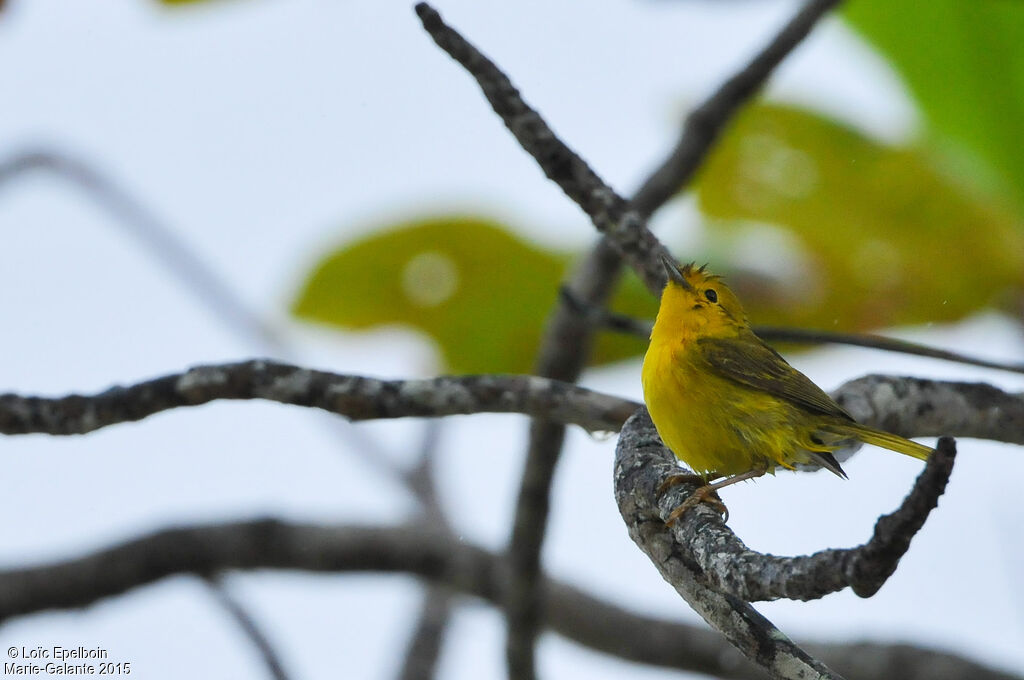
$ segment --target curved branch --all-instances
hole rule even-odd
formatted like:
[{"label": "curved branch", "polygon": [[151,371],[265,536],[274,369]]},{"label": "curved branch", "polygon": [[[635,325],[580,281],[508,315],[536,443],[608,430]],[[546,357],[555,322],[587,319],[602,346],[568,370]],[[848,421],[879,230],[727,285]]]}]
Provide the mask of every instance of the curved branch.
[{"label": "curved branch", "polygon": [[630,536],[689,605],[749,659],[766,669],[774,677],[839,677],[792,642],[747,602],[780,598],[813,599],[849,586],[862,597],[873,594],[895,569],[898,562],[945,487],[954,457],[951,439],[943,439],[903,508],[878,522],[871,542],[853,550],[827,550],[808,557],[780,558],[751,551],[728,528],[714,510],[701,505],[688,512],[670,529],[664,522],[697,485],[680,485],[659,497],[658,489],[679,469],[674,456],[664,447],[645,409],[640,409],[623,427],[616,450],[615,496]]},{"label": "curved branch", "polygon": [[385,380],[313,370],[267,360],[254,360],[231,364],[203,366],[125,387],[117,386],[92,396],[74,395],[56,398],[28,397],[12,394],[0,395],[0,434],[47,433],[57,435],[83,434],[117,423],[136,421],[167,409],[204,404],[219,399],[263,399],[288,404],[318,408],[355,420],[416,416],[435,417],[486,412],[534,414],[577,425],[592,431],[616,431],[638,404],[559,381],[530,376],[500,375],[459,376],[414,380]]},{"label": "curved branch", "polygon": [[[670,514],[697,486],[683,484],[659,497],[658,490],[667,478],[680,470],[675,457],[661,442],[645,408],[640,410],[623,427],[616,453],[616,498],[632,538],[687,600],[701,601],[711,590],[743,602],[783,599],[814,600],[850,586],[861,597],[871,597],[892,573],[931,510],[935,508],[952,471],[955,449],[952,438],[942,438],[907,498],[896,512],[879,518],[870,542],[856,548],[824,550],[809,556],[781,557],[759,553],[747,548],[712,509],[702,506],[685,514],[671,529],[663,524]],[[717,629],[729,621],[708,620]]]},{"label": "curved branch", "polygon": [[[82,557],[44,566],[0,571],[0,621],[35,612],[82,607],[177,574],[213,575],[227,570],[282,569],[321,572],[375,571],[411,573],[499,606],[505,598],[506,574],[501,557],[440,532],[427,532],[420,527],[316,526],[265,519],[216,525],[164,529]],[[554,631],[589,648],[632,661],[742,680],[764,678],[762,669],[741,659],[717,634],[702,627],[639,615],[608,603],[564,583],[545,578],[541,581],[545,595],[544,623]],[[852,645],[807,645],[836,664],[850,678],[902,677],[907,679],[952,680],[969,676],[975,680],[1022,680],[956,656],[905,645],[862,644]]]}]

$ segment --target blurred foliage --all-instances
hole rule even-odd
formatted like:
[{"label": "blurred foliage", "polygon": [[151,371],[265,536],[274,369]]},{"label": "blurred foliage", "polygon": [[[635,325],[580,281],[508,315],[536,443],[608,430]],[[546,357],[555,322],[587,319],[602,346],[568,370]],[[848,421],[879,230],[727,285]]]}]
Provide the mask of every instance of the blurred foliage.
[{"label": "blurred foliage", "polygon": [[1020,290],[1024,274],[1024,239],[1018,218],[973,189],[966,188],[938,170],[928,155],[918,149],[882,146],[855,131],[812,113],[778,105],[756,104],[747,108],[708,158],[695,184],[702,213],[719,221],[711,226],[716,237],[741,235],[752,223],[778,225],[788,230],[788,253],[773,253],[771,247],[759,250],[766,260],[758,268],[769,278],[746,286],[741,275],[735,282],[754,322],[858,330],[890,325],[957,319],[974,310],[996,303],[1007,289]]},{"label": "blurred foliage", "polygon": [[[999,0],[854,0],[846,4],[843,11],[847,21],[887,58],[893,68],[901,75],[919,105],[936,142],[962,147],[985,162],[994,177],[976,177],[994,181],[994,188],[1011,193],[1020,205],[1024,205],[1024,155],[1020,151],[1020,128],[1024,110],[1024,3]],[[976,176],[981,174],[968,161],[966,169]]]},{"label": "blurred foliage", "polygon": [[[534,365],[545,320],[557,298],[558,288],[572,259],[571,254],[542,249],[513,235],[513,231],[493,221],[472,217],[440,217],[401,224],[346,244],[324,258],[309,277],[292,309],[298,317],[344,329],[363,329],[392,324],[414,327],[435,340],[439,347],[446,370],[459,373],[530,372]],[[642,352],[645,343],[637,339],[606,335],[595,350],[597,364]],[[635,278],[623,285],[617,303],[639,315],[650,316],[655,309],[652,298]]]}]

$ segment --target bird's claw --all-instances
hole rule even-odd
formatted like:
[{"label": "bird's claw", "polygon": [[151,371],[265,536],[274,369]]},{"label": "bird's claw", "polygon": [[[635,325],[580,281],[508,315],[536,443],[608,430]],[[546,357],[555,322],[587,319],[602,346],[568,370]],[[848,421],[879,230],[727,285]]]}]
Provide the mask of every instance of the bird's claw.
[{"label": "bird's claw", "polygon": [[689,510],[702,503],[708,504],[723,516],[723,522],[727,522],[729,518],[729,512],[726,506],[717,493],[717,491],[710,486],[702,486],[693,492],[684,502],[674,509],[665,522],[666,526],[670,527]]}]

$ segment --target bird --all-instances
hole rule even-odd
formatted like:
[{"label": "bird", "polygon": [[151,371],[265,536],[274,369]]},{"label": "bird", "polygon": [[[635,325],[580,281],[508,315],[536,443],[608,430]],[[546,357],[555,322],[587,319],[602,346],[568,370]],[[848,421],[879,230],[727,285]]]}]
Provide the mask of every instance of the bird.
[{"label": "bird", "polygon": [[753,332],[739,299],[720,277],[692,263],[680,268],[674,260],[662,254],[661,259],[668,276],[642,368],[643,393],[648,412],[664,444],[696,474],[675,474],[664,482],[658,494],[683,481],[703,484],[667,517],[670,526],[689,509],[704,501],[729,516],[716,491],[727,486],[802,464],[818,465],[841,477],[848,477],[832,453],[859,440],[925,461],[932,451],[928,446],[859,423],[816,384],[790,364]]}]

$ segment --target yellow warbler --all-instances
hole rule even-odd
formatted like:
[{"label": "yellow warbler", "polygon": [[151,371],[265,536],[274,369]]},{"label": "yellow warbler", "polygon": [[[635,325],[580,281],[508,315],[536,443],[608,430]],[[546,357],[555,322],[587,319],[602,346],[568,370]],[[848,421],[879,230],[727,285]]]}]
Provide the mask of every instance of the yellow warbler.
[{"label": "yellow warbler", "polygon": [[[704,500],[726,510],[715,495],[716,490],[734,483],[802,463],[820,465],[843,478],[847,477],[831,452],[856,440],[925,460],[932,451],[927,446],[858,423],[813,382],[791,366],[752,331],[738,299],[719,277],[691,264],[679,269],[673,261],[662,257],[669,279],[663,293],[642,369],[643,395],[657,431],[668,448],[695,472],[704,485],[669,516],[670,525],[689,508]],[[676,475],[667,484],[696,479],[694,475]],[[709,481],[725,477],[712,485]]]}]

